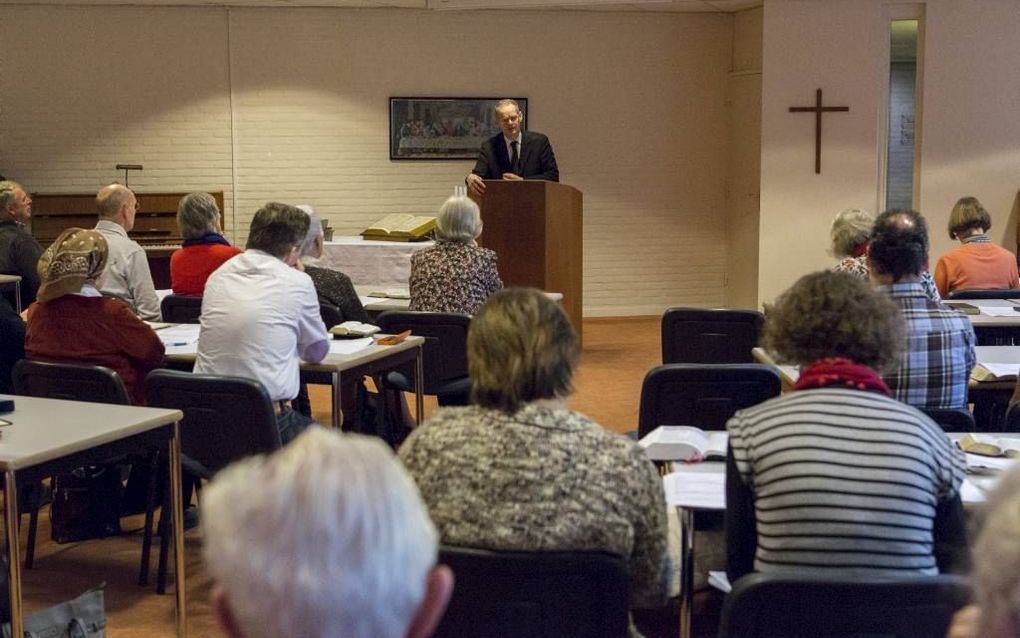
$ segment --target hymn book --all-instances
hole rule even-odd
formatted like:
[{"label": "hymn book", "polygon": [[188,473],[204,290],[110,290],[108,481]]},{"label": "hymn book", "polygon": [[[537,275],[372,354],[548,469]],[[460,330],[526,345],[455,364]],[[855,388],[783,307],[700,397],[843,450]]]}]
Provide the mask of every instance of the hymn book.
[{"label": "hymn book", "polygon": [[1020,458],[1020,438],[995,437],[988,435],[970,433],[959,440],[958,447],[966,453],[984,456],[999,457]]},{"label": "hymn book", "polygon": [[727,433],[723,431],[706,432],[696,427],[664,425],[656,428],[640,440],[639,444],[644,450],[649,459],[653,461],[675,461],[694,462],[704,460],[725,460],[727,441]]},{"label": "hymn book", "polygon": [[400,213],[387,215],[370,226],[360,233],[365,240],[397,241],[421,241],[426,240],[435,227],[436,218],[429,216],[418,216]]},{"label": "hymn book", "polygon": [[381,330],[378,326],[371,324],[354,321],[344,321],[330,328],[329,331],[334,337],[363,337],[373,335]]}]

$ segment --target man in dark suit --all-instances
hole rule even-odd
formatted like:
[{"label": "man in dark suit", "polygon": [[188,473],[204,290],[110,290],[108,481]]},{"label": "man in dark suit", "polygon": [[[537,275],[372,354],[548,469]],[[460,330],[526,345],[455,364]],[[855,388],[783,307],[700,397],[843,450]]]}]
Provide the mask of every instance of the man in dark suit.
[{"label": "man in dark suit", "polygon": [[496,104],[495,114],[502,132],[483,143],[476,165],[465,181],[471,192],[480,197],[485,191],[484,179],[500,179],[509,180],[540,179],[559,182],[559,175],[554,154],[548,138],[540,133],[520,130],[524,119],[515,100],[505,99]]}]

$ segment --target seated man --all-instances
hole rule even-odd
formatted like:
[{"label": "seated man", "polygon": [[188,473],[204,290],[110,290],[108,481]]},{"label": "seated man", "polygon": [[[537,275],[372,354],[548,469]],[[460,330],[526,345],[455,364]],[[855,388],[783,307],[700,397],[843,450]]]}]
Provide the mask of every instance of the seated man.
[{"label": "seated man", "polygon": [[43,251],[40,245],[24,227],[31,217],[31,200],[20,184],[12,181],[0,181],[0,273],[21,276],[21,297],[22,309],[26,308],[35,300],[39,284],[39,277],[36,270],[36,264]]},{"label": "seated man", "polygon": [[975,336],[972,325],[964,314],[930,300],[920,284],[921,273],[926,269],[928,257],[928,234],[925,220],[918,212],[906,209],[896,209],[882,213],[875,222],[871,237],[868,258],[871,282],[891,297],[901,310],[906,323],[906,347],[897,364],[884,374],[884,379],[896,399],[919,408],[967,408],[967,382],[975,362]]},{"label": "seated man", "polygon": [[311,419],[292,409],[290,403],[299,393],[299,359],[316,364],[328,354],[330,339],[322,320],[315,288],[309,276],[300,271],[300,249],[308,230],[309,218],[303,211],[287,204],[268,203],[256,213],[252,221],[245,252],[227,261],[208,278],[203,299],[195,373],[241,376],[257,380],[265,387],[277,410],[277,419],[282,442],[287,443],[311,423]]},{"label": "seated man", "polygon": [[99,221],[94,229],[104,236],[109,248],[109,259],[101,285],[101,292],[116,296],[127,302],[142,320],[159,321],[161,317],[160,302],[155,292],[146,254],[143,248],[136,242],[128,237],[128,232],[133,229],[138,205],[134,193],[123,185],[113,184],[99,190],[96,200]]},{"label": "seated man", "polygon": [[213,612],[230,638],[274,638],[282,636],[364,638],[425,638],[432,633],[446,607],[454,582],[449,567],[436,564],[438,535],[410,478],[381,441],[357,435],[338,435],[313,426],[288,447],[269,456],[246,459],[220,472],[203,495],[204,560],[214,581],[211,597]]}]

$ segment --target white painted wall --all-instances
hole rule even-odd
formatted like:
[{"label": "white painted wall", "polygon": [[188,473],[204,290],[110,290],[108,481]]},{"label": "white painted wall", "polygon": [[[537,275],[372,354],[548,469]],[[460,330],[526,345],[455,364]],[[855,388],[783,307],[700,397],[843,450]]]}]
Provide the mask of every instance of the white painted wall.
[{"label": "white painted wall", "polygon": [[[311,203],[342,234],[352,234],[388,212],[432,212],[470,169],[472,161],[392,162],[388,159],[388,96],[522,95],[531,98],[530,127],[551,135],[564,181],[583,190],[585,198],[585,315],[654,314],[673,304],[719,305],[725,302],[725,109],[733,20],[729,15],[571,12],[445,12],[311,8],[258,9],[25,6],[6,5],[0,27],[0,171],[37,192],[93,190],[122,176],[112,167],[117,163],[143,163],[146,171],[130,178],[137,190],[226,190],[228,235],[243,243],[252,213],[267,199]],[[513,52],[498,53],[492,44],[507,27],[514,31]]]},{"label": "white painted wall", "polygon": [[[768,302],[804,273],[829,266],[833,260],[826,254],[829,223],[838,210],[851,206],[877,209],[879,200],[882,107],[887,79],[888,17],[897,5],[883,0],[767,0],[764,12],[761,205],[759,275],[759,300]],[[967,194],[978,196],[994,216],[993,238],[1014,249],[1014,219],[1008,218],[1020,181],[1020,128],[1015,123],[1020,100],[1020,52],[1014,40],[1020,29],[1020,4],[1014,0],[983,0],[976,2],[929,0],[924,3],[926,29],[923,66],[922,121],[916,130],[922,141],[921,180],[916,203],[931,225],[932,261],[953,246],[943,230],[955,199]],[[788,113],[788,106],[811,104],[817,87],[822,87],[827,104],[850,105],[850,113],[825,115],[823,123],[822,175],[813,174],[814,116]]]}]

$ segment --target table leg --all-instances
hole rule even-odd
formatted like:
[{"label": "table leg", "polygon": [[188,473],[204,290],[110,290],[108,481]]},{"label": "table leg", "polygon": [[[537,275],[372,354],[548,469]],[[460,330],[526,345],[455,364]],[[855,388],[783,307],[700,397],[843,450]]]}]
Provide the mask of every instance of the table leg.
[{"label": "table leg", "polygon": [[416,405],[416,425],[421,425],[424,417],[424,381],[423,358],[423,348],[420,344],[417,348],[415,363],[415,383]]},{"label": "table leg", "polygon": [[694,569],[694,510],[687,508],[677,507],[681,537],[680,621],[680,638],[690,638],[692,629]]},{"label": "table leg", "polygon": [[14,471],[8,470],[4,474],[5,504],[5,519],[7,535],[9,594],[12,636],[23,636],[22,597],[20,575],[20,564],[18,498]]},{"label": "table leg", "polygon": [[331,378],[332,396],[331,401],[332,415],[331,413],[332,426],[335,430],[342,428],[344,418],[341,403],[341,375],[339,371],[334,370],[331,374]]},{"label": "table leg", "polygon": [[172,435],[168,443],[168,452],[170,472],[170,480],[173,534],[175,561],[175,581],[177,638],[187,638],[186,607],[184,545],[183,538],[183,499],[181,489],[182,475],[179,430],[179,423],[175,422],[172,427]]}]

